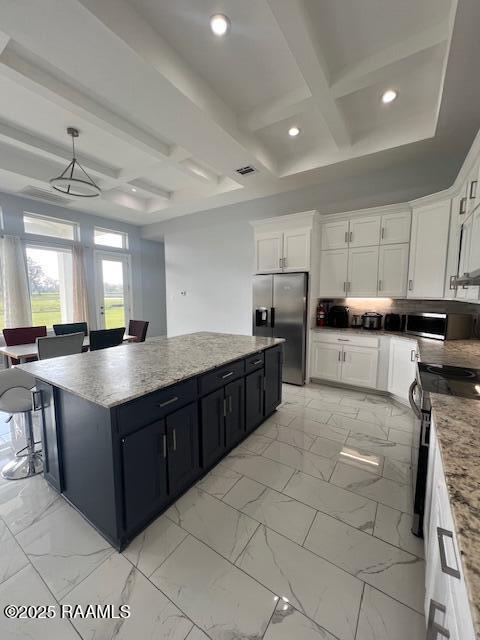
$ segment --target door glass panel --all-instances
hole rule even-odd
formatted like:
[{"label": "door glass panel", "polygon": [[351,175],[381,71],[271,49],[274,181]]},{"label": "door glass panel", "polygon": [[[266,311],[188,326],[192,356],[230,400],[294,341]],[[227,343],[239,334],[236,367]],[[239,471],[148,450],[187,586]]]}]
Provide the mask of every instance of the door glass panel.
[{"label": "door glass panel", "polygon": [[106,329],[121,327],[126,327],[125,291],[124,272],[124,263],[120,260],[111,260],[101,258],[101,271],[103,294],[102,303],[103,301],[104,325]]}]

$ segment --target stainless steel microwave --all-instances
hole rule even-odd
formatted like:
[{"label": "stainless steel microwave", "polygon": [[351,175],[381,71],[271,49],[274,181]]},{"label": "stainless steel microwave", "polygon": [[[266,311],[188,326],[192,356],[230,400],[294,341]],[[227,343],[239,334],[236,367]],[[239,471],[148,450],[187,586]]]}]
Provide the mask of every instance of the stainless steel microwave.
[{"label": "stainless steel microwave", "polygon": [[472,334],[472,326],[473,320],[472,316],[468,314],[446,313],[418,313],[416,314],[407,314],[405,328],[406,333],[439,340],[462,339],[470,338]]}]

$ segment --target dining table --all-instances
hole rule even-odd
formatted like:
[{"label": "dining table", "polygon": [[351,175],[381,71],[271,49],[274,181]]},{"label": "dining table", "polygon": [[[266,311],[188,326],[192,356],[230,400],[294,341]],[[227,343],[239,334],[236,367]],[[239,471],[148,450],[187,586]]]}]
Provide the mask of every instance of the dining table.
[{"label": "dining table", "polygon": [[[31,358],[38,358],[38,348],[36,343],[27,343],[29,344],[24,344],[8,346],[6,345],[0,347],[0,354],[4,359],[4,365],[6,369],[10,366],[10,359],[17,359],[21,363],[27,362]],[[123,338],[123,343],[133,342],[136,340],[136,336],[130,335],[126,333]],[[89,348],[90,344],[89,336],[85,336],[83,343],[83,348]]]}]

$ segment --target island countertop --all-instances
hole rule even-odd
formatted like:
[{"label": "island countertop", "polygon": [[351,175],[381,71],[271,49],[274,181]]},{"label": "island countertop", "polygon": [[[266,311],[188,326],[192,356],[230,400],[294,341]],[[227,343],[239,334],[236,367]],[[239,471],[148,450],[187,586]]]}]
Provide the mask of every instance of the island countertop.
[{"label": "island countertop", "polygon": [[233,361],[282,343],[283,339],[205,332],[169,337],[153,338],[143,343],[135,343],[91,352],[22,364],[20,368],[30,373],[36,378],[104,407],[110,408],[206,372]]}]

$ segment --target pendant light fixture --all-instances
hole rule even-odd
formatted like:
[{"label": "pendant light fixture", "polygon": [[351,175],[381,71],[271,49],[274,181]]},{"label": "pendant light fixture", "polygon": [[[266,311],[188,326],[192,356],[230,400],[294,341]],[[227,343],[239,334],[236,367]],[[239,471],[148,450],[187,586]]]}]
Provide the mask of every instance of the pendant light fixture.
[{"label": "pendant light fixture", "polygon": [[82,198],[90,198],[97,197],[102,193],[100,188],[82,167],[76,158],[75,151],[75,138],[79,137],[79,132],[76,128],[68,127],[66,132],[72,139],[72,160],[61,175],[50,180],[51,186],[57,191],[67,195]]}]

